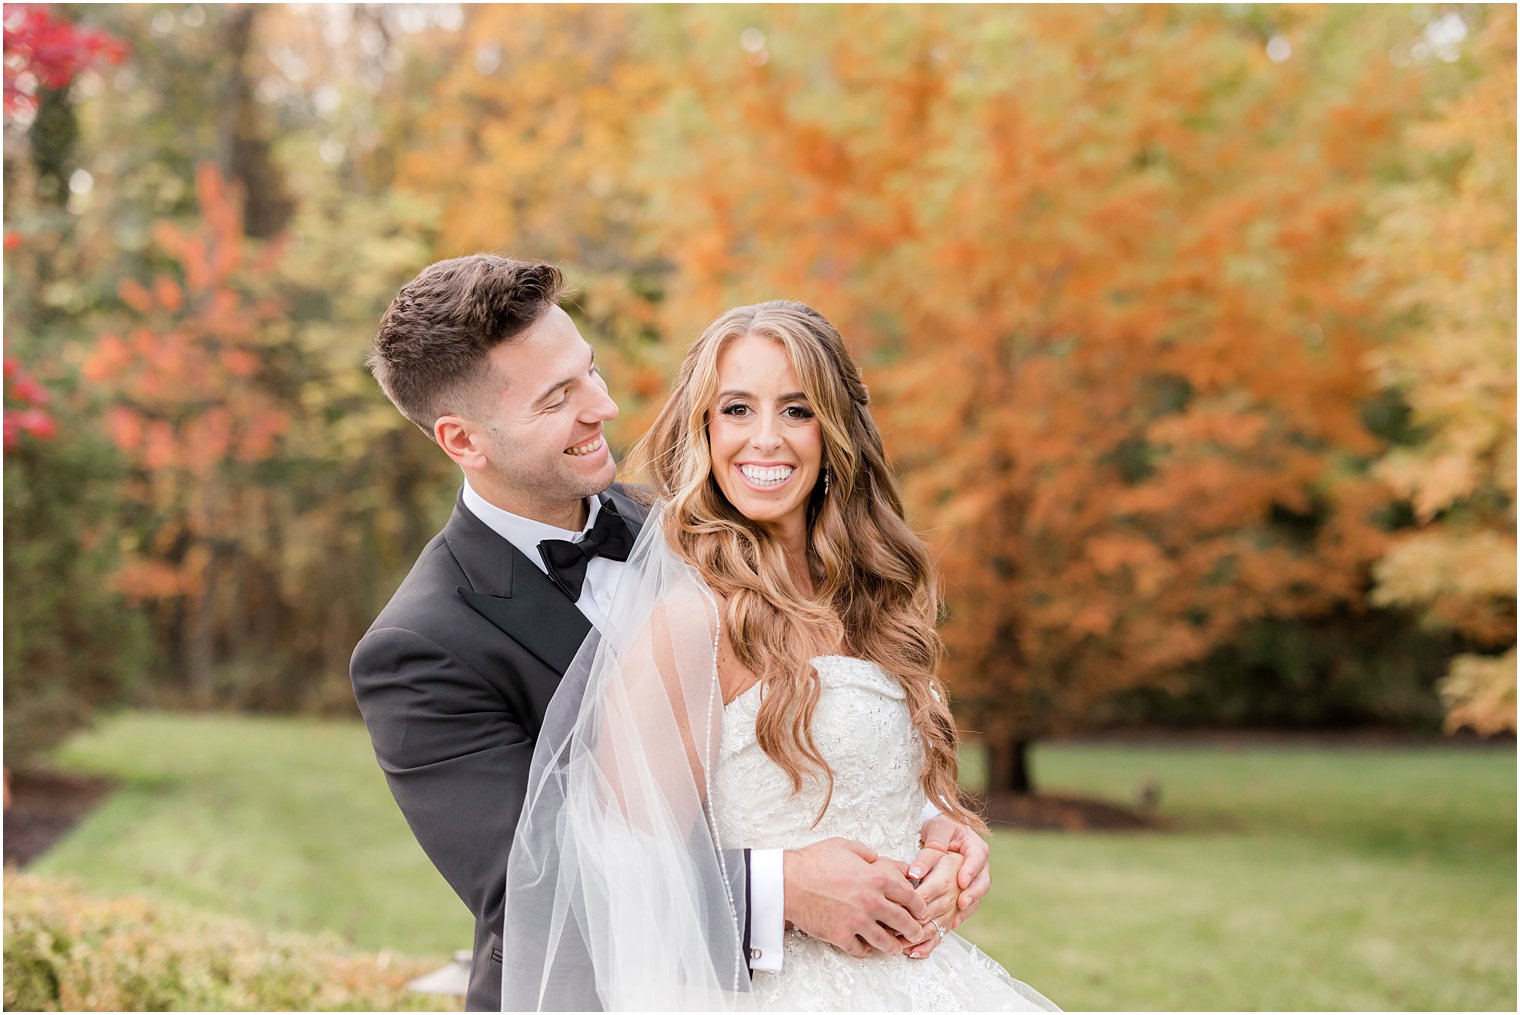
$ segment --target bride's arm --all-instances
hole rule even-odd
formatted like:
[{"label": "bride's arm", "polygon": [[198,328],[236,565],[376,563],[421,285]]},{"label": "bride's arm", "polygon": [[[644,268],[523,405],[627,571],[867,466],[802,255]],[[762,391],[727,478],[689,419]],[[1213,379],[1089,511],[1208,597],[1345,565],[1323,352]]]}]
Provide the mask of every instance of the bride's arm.
[{"label": "bride's arm", "polygon": [[614,646],[603,648],[612,655],[604,664],[606,678],[596,691],[604,706],[594,737],[596,754],[605,778],[606,803],[637,827],[645,827],[658,813],[689,829],[706,822],[706,808],[721,730],[722,699],[716,676],[716,647],[719,625],[716,603],[697,591],[682,589],[655,605],[643,623]]}]

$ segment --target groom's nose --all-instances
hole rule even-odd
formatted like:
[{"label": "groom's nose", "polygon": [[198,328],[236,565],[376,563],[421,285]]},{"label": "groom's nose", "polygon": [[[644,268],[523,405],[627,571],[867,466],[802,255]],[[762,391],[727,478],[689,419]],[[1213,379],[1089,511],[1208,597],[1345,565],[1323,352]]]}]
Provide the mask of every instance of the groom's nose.
[{"label": "groom's nose", "polygon": [[606,389],[599,385],[591,385],[589,389],[591,396],[583,407],[580,417],[583,422],[601,422],[615,418],[619,413],[619,408]]}]

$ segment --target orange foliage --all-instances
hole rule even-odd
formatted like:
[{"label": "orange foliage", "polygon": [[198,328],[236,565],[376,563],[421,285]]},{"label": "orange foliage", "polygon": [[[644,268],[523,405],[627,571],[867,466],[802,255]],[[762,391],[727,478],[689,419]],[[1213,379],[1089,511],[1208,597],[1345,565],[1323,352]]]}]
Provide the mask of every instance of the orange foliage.
[{"label": "orange foliage", "polygon": [[194,548],[228,530],[234,498],[219,488],[236,482],[237,467],[269,458],[290,423],[289,413],[269,385],[262,349],[270,325],[281,317],[277,300],[245,294],[246,277],[259,274],[243,238],[240,204],[211,166],[203,166],[196,175],[203,220],[193,229],[164,221],[153,232],[161,248],[176,260],[183,279],[160,275],[148,286],[128,278],[118,292],[133,319],[124,332],[102,332],[81,367],[84,378],[112,403],[104,412],[105,433],[140,471],[143,505],[163,514],[159,537],[145,555],[130,559],[118,577],[119,588],[133,598],[177,598],[197,591],[205,557]]},{"label": "orange foliage", "polygon": [[952,683],[962,714],[995,737],[1028,739],[1095,720],[1106,698],[1132,687],[1166,686],[1261,617],[1307,617],[1364,607],[1370,567],[1388,545],[1375,517],[1390,495],[1366,464],[1385,449],[1360,416],[1376,389],[1366,359],[1386,331],[1394,281],[1370,272],[1357,240],[1431,88],[1432,62],[1390,60],[1420,30],[1405,9],[1295,6],[1229,9],[1178,6],[823,7],[473,8],[433,124],[403,163],[411,185],[448,198],[439,253],[489,247],[584,268],[594,337],[660,339],[611,381],[633,404],[618,423],[636,433],[682,348],[725,307],[779,296],[809,301],[838,323],[862,363],[888,447],[904,476],[912,518],[938,550],[945,576]]},{"label": "orange foliage", "polygon": [[[946,583],[952,682],[962,714],[993,735],[1031,738],[1091,721],[1103,699],[1130,686],[1167,684],[1258,617],[1312,615],[1362,603],[1367,570],[1385,543],[1370,514],[1384,498],[1354,463],[1380,447],[1357,415],[1371,387],[1362,363],[1385,294],[1362,283],[1350,243],[1418,77],[1389,65],[1390,20],[1355,31],[1346,17],[1313,8],[1280,12],[1297,50],[1288,64],[1273,64],[1249,25],[1229,30],[1211,8],[854,9],[846,31],[829,10],[786,7],[694,18],[669,107],[651,131],[671,139],[642,239],[674,263],[660,311],[664,334],[680,346],[724,306],[777,296],[808,300],[838,322],[864,363],[888,445],[904,473],[913,516],[940,552]],[[1323,85],[1321,65],[1338,67],[1339,86]]]},{"label": "orange foliage", "polygon": [[1376,602],[1414,607],[1434,626],[1458,631],[1476,651],[1456,656],[1441,688],[1451,729],[1468,725],[1484,733],[1516,729],[1516,164],[1516,21],[1513,7],[1494,7],[1475,47],[1486,72],[1433,120],[1411,131],[1412,146],[1458,166],[1454,173],[1433,173],[1391,190],[1381,202],[1382,222],[1367,246],[1374,272],[1396,285],[1395,309],[1410,315],[1399,335],[1367,358],[1380,381],[1401,394],[1427,438],[1392,450],[1378,462],[1378,474],[1410,505],[1419,527],[1396,540],[1377,567]]},{"label": "orange foliage", "polygon": [[441,257],[490,249],[568,262],[588,269],[629,268],[625,262],[607,260],[625,247],[632,225],[634,182],[627,177],[632,147],[659,79],[631,51],[630,25],[636,9],[600,6],[485,5],[467,8],[467,30],[443,41],[452,70],[439,85],[428,116],[399,167],[399,183],[443,204]]}]

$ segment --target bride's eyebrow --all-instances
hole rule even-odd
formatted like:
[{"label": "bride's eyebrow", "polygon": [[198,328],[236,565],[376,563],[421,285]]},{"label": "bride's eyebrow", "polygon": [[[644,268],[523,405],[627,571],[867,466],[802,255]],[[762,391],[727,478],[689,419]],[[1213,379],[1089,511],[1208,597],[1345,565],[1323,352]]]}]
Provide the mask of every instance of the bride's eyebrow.
[{"label": "bride's eyebrow", "polygon": [[[722,392],[717,396],[719,400],[731,398],[742,398],[755,399],[754,395],[750,392],[735,390],[727,390]],[[777,401],[808,401],[805,392],[789,392],[778,397]]]}]

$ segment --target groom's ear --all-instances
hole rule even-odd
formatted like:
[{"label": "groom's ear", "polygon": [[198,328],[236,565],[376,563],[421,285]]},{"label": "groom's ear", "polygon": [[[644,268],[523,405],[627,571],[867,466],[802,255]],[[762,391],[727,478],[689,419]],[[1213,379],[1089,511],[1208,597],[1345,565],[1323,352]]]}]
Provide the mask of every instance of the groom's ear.
[{"label": "groom's ear", "polygon": [[455,415],[443,415],[435,421],[433,432],[435,440],[448,456],[463,468],[477,471],[485,467],[487,460],[477,429],[467,420]]}]

